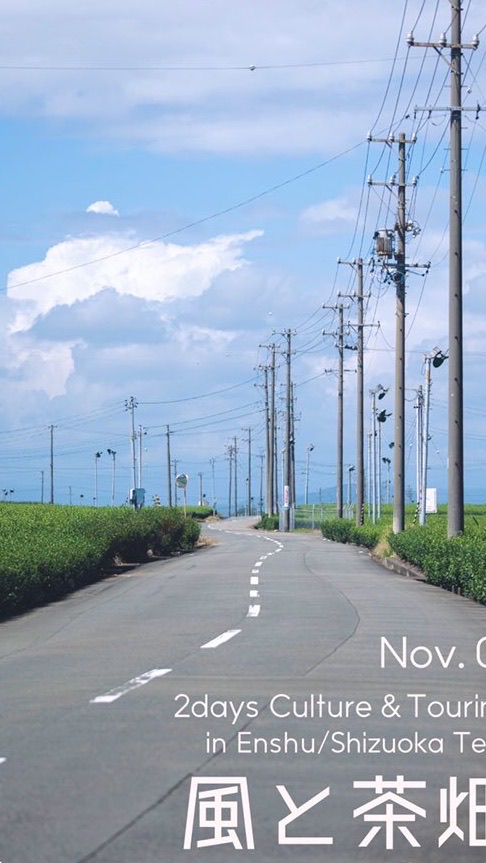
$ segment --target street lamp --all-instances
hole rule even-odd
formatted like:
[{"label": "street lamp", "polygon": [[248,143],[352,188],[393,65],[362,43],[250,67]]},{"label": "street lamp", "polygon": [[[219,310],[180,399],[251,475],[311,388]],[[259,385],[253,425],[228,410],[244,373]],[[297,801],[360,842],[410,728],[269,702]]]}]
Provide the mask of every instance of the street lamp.
[{"label": "street lamp", "polygon": [[431,363],[435,368],[439,368],[448,357],[444,354],[440,348],[436,347],[429,353],[424,355],[424,359],[426,368],[425,401],[424,410],[425,414],[422,433],[422,475],[420,487],[419,525],[425,525],[426,521],[426,502],[427,480],[428,458],[429,423],[430,405],[431,377]]},{"label": "street lamp", "polygon": [[102,454],[102,451],[97,451],[94,456],[95,476],[95,483],[94,504],[95,508],[98,504],[98,461]]},{"label": "street lamp", "polygon": [[310,453],[314,450],[314,445],[310,442],[307,447],[306,471],[305,494],[305,505],[308,505],[309,501],[309,480],[310,458]]},{"label": "street lamp", "polygon": [[[371,399],[371,420],[372,424],[371,435],[371,472],[372,522],[376,523],[378,509],[378,518],[381,514],[381,424],[386,421],[387,415],[386,410],[382,410],[377,414],[376,399],[382,400],[388,391],[388,389],[379,384],[370,391]],[[377,499],[377,458],[376,445],[377,431],[376,422],[380,422],[379,431],[379,444],[378,467],[379,480],[378,483],[378,502]]]},{"label": "street lamp", "polygon": [[112,506],[114,506],[115,494],[115,468],[116,452],[108,447],[107,452],[112,458],[112,479],[111,500]]},{"label": "street lamp", "polygon": [[351,488],[351,475],[354,470],[355,470],[355,466],[351,464],[348,468],[348,506],[350,507],[352,502],[351,497],[352,499]]}]

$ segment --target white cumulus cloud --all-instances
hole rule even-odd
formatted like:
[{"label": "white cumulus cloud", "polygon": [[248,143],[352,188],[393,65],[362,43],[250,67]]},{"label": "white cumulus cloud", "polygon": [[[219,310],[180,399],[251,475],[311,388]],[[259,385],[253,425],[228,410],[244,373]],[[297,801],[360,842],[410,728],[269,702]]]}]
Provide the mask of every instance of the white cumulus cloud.
[{"label": "white cumulus cloud", "polygon": [[119,216],[119,211],[108,201],[96,201],[89,205],[86,210],[87,213],[93,213],[102,215],[106,215]]},{"label": "white cumulus cloud", "polygon": [[[8,275],[7,302],[10,307],[8,331],[9,351],[9,368],[21,379],[28,379],[51,396],[62,393],[68,379],[75,371],[73,357],[76,346],[99,341],[104,327],[107,332],[106,341],[112,341],[118,327],[122,333],[126,328],[127,302],[133,306],[133,339],[145,342],[150,322],[163,326],[169,303],[201,297],[219,276],[236,271],[247,263],[243,255],[244,245],[263,233],[257,229],[246,233],[223,235],[195,245],[180,245],[160,241],[137,243],[133,234],[108,234],[95,237],[69,238],[51,247],[42,260],[14,270]],[[207,332],[204,338],[209,345],[210,340]]]}]

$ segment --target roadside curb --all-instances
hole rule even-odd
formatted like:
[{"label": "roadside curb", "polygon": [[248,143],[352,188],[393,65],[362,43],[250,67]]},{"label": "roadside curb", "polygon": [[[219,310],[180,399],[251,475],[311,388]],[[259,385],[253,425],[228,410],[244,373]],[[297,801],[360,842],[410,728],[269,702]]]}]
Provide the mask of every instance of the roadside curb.
[{"label": "roadside curb", "polygon": [[399,574],[405,577],[412,578],[419,581],[426,582],[427,580],[425,574],[417,568],[403,561],[392,558],[382,558],[370,552],[370,556],[374,561],[379,563],[386,568]]}]

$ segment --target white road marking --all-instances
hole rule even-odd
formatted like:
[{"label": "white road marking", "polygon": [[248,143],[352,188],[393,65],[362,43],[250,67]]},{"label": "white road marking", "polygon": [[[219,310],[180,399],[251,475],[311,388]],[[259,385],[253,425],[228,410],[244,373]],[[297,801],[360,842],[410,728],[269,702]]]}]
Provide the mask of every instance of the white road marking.
[{"label": "white road marking", "polygon": [[250,590],[249,595],[252,598],[258,598],[259,596],[259,591],[257,590]]},{"label": "white road marking", "polygon": [[214,639],[201,646],[201,649],[215,648],[229,640],[242,631],[239,629],[235,629],[233,630],[229,630],[223,633]]},{"label": "white road marking", "polygon": [[129,692],[137,688],[150,682],[154,679],[170,673],[173,669],[154,669],[129,681],[121,686],[110,691],[91,700],[90,703],[103,703],[105,704],[112,703]]},{"label": "white road marking", "polygon": [[1,757],[0,760],[0,764],[1,764],[5,763],[7,759],[5,757]]},{"label": "white road marking", "polygon": [[255,568],[261,567],[262,565],[262,561],[257,561],[254,565]]},{"label": "white road marking", "polygon": [[252,568],[252,574],[257,574],[259,573],[259,569],[254,568],[253,570]]},{"label": "white road marking", "polygon": [[258,585],[259,583],[259,577],[257,576],[252,576],[250,579],[250,584],[253,585]]},{"label": "white road marking", "polygon": [[259,605],[250,605],[248,609],[247,617],[256,617],[260,614],[261,606]]}]

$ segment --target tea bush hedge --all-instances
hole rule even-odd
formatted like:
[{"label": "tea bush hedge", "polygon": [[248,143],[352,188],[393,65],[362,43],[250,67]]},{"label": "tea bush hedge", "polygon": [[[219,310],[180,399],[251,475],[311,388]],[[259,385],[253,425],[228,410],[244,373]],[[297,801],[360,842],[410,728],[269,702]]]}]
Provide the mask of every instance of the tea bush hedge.
[{"label": "tea bush hedge", "polygon": [[464,535],[451,539],[447,538],[447,524],[446,511],[442,510],[436,515],[430,515],[425,526],[413,525],[413,513],[407,513],[406,529],[398,534],[392,532],[391,517],[389,513],[374,525],[369,522],[357,528],[352,521],[344,519],[334,519],[323,522],[321,529],[324,537],[340,542],[350,542],[372,549],[383,539],[401,559],[418,567],[425,575],[428,582],[486,604],[486,513],[482,507],[470,507],[466,517]]},{"label": "tea bush hedge", "polygon": [[375,525],[367,523],[362,526],[358,527],[351,521],[347,519],[339,519],[337,518],[324,521],[321,526],[321,531],[324,537],[342,543],[352,543],[364,546],[368,548],[373,548],[379,541],[382,533],[382,529],[379,523]]},{"label": "tea bush hedge", "polygon": [[446,532],[446,525],[443,519],[429,519],[426,525],[413,527],[399,534],[389,536],[389,545],[403,559],[419,567],[425,575],[428,582],[486,604],[486,526],[474,518],[467,518],[464,535],[448,539]]},{"label": "tea bush hedge", "polygon": [[185,519],[181,511],[175,508],[152,507],[136,511],[126,508],[65,507],[51,505],[2,503],[0,507],[0,616],[5,616],[59,597],[67,592],[99,579],[112,569],[115,560],[131,563],[145,561],[152,555],[160,556],[192,549],[200,536],[200,526],[197,520],[190,518]]}]

